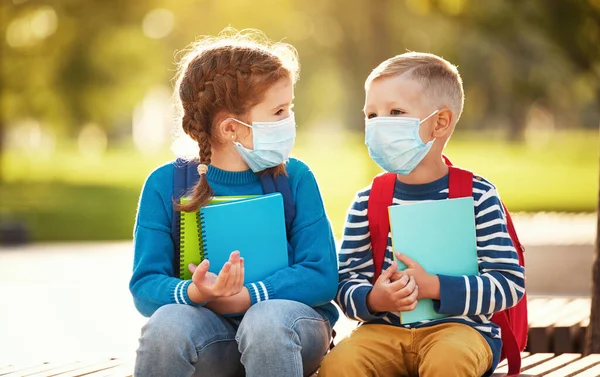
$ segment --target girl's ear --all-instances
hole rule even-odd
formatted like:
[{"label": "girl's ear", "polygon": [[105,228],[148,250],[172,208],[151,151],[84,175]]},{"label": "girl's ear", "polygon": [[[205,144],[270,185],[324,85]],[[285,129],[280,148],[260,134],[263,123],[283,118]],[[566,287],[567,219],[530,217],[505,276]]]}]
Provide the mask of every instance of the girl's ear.
[{"label": "girl's ear", "polygon": [[452,111],[446,108],[440,110],[437,115],[437,119],[433,131],[433,137],[438,138],[444,137],[450,135],[452,131],[452,126],[454,118],[454,115]]},{"label": "girl's ear", "polygon": [[226,142],[236,140],[237,127],[239,126],[238,122],[231,118],[226,116],[218,117],[215,129],[217,138],[222,142]]}]

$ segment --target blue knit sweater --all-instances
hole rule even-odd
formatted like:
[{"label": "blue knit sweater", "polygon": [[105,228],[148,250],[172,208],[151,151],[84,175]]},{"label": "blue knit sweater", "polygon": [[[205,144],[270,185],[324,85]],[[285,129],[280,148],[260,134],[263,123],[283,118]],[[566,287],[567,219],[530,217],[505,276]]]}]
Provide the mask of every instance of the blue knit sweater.
[{"label": "blue knit sweater", "polygon": [[[320,307],[333,327],[338,317],[338,311],[330,301],[334,298],[338,282],[337,259],[332,231],[314,175],[304,163],[291,157],[287,164],[287,169],[292,196],[296,205],[296,215],[288,237],[289,266],[258,282],[251,282],[246,285],[250,294],[252,304],[269,299],[286,299],[301,302],[313,307]],[[178,279],[173,270],[174,247],[170,234],[173,212],[173,186],[174,164],[170,163],[160,167],[150,174],[145,183],[140,198],[134,230],[134,262],[130,288],[136,308],[143,316],[150,316],[162,305],[171,304],[194,305],[186,293],[191,280]],[[256,195],[263,194],[260,178],[250,170],[239,172],[229,172],[210,166],[206,176],[215,196]]]}]

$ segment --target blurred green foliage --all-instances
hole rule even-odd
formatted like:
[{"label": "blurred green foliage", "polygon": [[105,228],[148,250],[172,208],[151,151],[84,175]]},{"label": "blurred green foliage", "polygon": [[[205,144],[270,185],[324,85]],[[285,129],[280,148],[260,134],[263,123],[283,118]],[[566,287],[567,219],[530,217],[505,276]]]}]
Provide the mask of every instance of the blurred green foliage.
[{"label": "blurred green foliage", "polygon": [[[144,156],[134,153],[129,148],[110,151],[104,160],[82,161],[72,146],[64,145],[59,153],[49,159],[32,156],[17,158],[8,153],[2,161],[9,182],[0,186],[0,214],[10,213],[13,218],[28,221],[36,241],[77,240],[107,240],[131,238],[138,196],[145,177],[156,167],[172,159],[168,152],[152,156]],[[543,146],[510,145],[492,138],[466,138],[456,134],[450,142],[447,151],[454,163],[470,168],[493,182],[511,211],[593,211],[596,207],[596,194],[598,190],[598,171],[597,132],[562,133]],[[336,237],[340,237],[345,219],[345,213],[357,190],[367,186],[380,169],[369,159],[362,134],[343,134],[327,133],[322,137],[306,134],[300,137],[293,154],[308,163],[316,175]]]}]

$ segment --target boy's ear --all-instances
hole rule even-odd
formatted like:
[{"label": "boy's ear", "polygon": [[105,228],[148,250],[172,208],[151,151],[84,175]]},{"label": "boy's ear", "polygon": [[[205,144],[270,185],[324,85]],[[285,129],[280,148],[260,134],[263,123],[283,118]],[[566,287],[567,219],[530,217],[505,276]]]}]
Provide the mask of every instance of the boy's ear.
[{"label": "boy's ear", "polygon": [[454,118],[454,115],[452,111],[446,108],[440,110],[437,115],[437,121],[434,128],[433,133],[434,138],[440,138],[449,135],[452,131],[452,126]]}]

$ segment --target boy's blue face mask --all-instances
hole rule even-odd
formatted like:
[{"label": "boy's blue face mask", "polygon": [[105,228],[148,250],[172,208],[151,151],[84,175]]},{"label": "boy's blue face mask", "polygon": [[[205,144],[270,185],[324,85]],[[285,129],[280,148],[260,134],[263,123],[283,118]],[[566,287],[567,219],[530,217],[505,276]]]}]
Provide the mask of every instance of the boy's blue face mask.
[{"label": "boy's blue face mask", "polygon": [[419,125],[440,111],[436,110],[424,119],[405,117],[378,117],[365,120],[365,144],[367,145],[370,157],[383,169],[389,172],[402,175],[408,175],[420,163],[430,150],[435,140],[434,139],[425,144],[421,139],[419,135]]},{"label": "boy's blue face mask", "polygon": [[234,146],[242,158],[254,173],[279,165],[288,160],[290,154],[294,144],[296,133],[296,127],[294,114],[292,111],[290,116],[279,121],[273,122],[252,122],[251,126],[234,118],[239,123],[252,128],[254,149],[248,149],[238,142],[234,142]]}]

